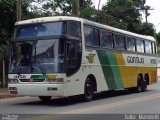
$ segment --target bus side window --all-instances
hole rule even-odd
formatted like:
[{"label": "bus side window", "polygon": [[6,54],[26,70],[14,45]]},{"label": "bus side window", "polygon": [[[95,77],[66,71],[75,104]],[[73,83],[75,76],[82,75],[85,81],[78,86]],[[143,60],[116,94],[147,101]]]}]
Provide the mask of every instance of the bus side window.
[{"label": "bus side window", "polygon": [[84,32],[85,44],[87,46],[95,46],[96,47],[100,45],[99,38],[99,33],[98,29],[96,29],[89,27],[85,26],[84,28]]},{"label": "bus side window", "polygon": [[92,46],[93,42],[93,29],[89,27],[86,27],[85,25],[84,29],[84,33],[85,41],[85,45],[90,46]]},{"label": "bus side window", "polygon": [[96,47],[100,46],[99,36],[99,32],[98,29],[94,29],[93,34],[93,46],[98,46]]},{"label": "bus side window", "polygon": [[149,54],[152,54],[152,46],[150,41],[145,41],[145,52]]},{"label": "bus side window", "polygon": [[66,51],[67,55],[66,61],[67,65],[67,76],[69,76],[77,72],[80,67],[81,63],[82,52],[81,47],[82,49],[81,44],[81,42],[79,41],[72,40],[68,40],[67,43]]},{"label": "bus side window", "polygon": [[156,54],[156,47],[154,42],[152,42],[152,54]]},{"label": "bus side window", "polygon": [[134,52],[136,51],[135,43],[135,39],[131,37],[126,37],[126,45],[127,51]]},{"label": "bus side window", "polygon": [[111,32],[103,31],[100,32],[100,38],[101,36],[100,40],[101,38],[101,45],[104,49],[105,48],[113,49],[113,37]]},{"label": "bus side window", "polygon": [[72,21],[67,21],[67,34],[77,37],[81,37],[81,33],[80,22]]},{"label": "bus side window", "polygon": [[144,53],[144,44],[143,40],[136,39],[136,44],[137,52],[142,53]]},{"label": "bus side window", "polygon": [[119,34],[115,34],[115,48],[118,50],[125,50],[125,37],[124,36]]}]

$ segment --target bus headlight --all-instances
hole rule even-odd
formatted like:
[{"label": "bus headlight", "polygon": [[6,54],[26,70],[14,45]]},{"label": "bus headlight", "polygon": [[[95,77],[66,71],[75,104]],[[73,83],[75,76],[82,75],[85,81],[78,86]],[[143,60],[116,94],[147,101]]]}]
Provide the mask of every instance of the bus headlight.
[{"label": "bus headlight", "polygon": [[20,82],[16,79],[10,79],[9,78],[8,83],[17,83]]},{"label": "bus headlight", "polygon": [[53,82],[56,82],[56,79],[49,79],[46,81],[51,83]]},{"label": "bus headlight", "polygon": [[47,79],[47,82],[52,83],[58,83],[56,84],[60,83],[64,83],[64,79],[62,78],[58,78],[54,79]]}]

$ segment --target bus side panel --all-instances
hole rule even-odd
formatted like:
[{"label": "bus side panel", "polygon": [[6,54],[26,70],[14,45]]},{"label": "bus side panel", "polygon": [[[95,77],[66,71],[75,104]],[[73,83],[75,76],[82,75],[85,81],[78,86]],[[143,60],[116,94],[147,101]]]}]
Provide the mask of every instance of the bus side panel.
[{"label": "bus side panel", "polygon": [[93,75],[95,77],[97,85],[97,92],[105,91],[108,90],[108,86],[107,86],[106,82],[102,69],[97,53],[95,50],[89,51],[86,50],[83,55],[82,59],[82,63],[80,69],[73,75],[69,77],[66,77],[66,81],[69,81],[65,83],[65,87],[64,94],[65,96],[69,96],[81,94],[84,94],[84,90],[85,82],[88,76],[89,78],[89,75]]},{"label": "bus side panel", "polygon": [[[157,82],[157,67],[156,63],[150,61],[157,59],[155,58],[157,57],[151,56],[137,55],[133,54],[117,53],[116,52],[116,57],[120,71],[122,78],[124,86],[124,88],[135,87],[137,86],[137,79],[139,74],[142,73],[142,74],[144,78],[145,74],[148,74],[149,76],[149,84],[152,84]],[[122,66],[127,66],[125,67]]]},{"label": "bus side panel", "polygon": [[137,84],[136,79],[137,81],[137,67],[135,66],[127,66],[126,64],[123,56],[122,53],[118,52],[115,54],[116,58],[119,68],[122,78],[123,82],[124,88],[135,87]]},{"label": "bus side panel", "polygon": [[108,86],[109,90],[111,90],[123,88],[123,83],[120,71],[119,70],[116,59],[115,54],[114,52],[108,52],[104,50],[98,50],[97,52],[100,62],[103,72],[104,76],[105,76],[105,80]]}]

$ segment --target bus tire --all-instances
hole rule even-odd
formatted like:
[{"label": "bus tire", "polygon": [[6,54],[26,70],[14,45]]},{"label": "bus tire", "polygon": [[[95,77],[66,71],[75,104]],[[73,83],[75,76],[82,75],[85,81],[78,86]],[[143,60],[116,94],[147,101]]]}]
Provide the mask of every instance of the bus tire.
[{"label": "bus tire", "polygon": [[147,82],[144,78],[143,83],[142,92],[148,91],[147,90]]},{"label": "bus tire", "polygon": [[142,92],[143,88],[143,80],[142,76],[138,76],[137,84],[136,91],[138,93]]},{"label": "bus tire", "polygon": [[147,72],[144,77],[143,84],[143,91],[142,89],[143,92],[147,91],[147,85],[149,85],[149,76]]},{"label": "bus tire", "polygon": [[49,102],[51,100],[51,96],[39,96],[39,99],[43,102]]},{"label": "bus tire", "polygon": [[89,78],[88,77],[85,83],[84,94],[84,99],[87,103],[88,102],[93,100],[94,90],[94,85],[91,79]]}]

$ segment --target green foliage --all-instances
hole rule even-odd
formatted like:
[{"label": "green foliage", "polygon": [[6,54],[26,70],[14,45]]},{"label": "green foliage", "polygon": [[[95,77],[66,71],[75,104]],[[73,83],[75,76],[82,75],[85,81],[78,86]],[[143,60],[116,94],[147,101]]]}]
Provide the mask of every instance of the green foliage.
[{"label": "green foliage", "polygon": [[142,23],[141,28],[139,32],[140,33],[146,35],[153,36],[155,32],[154,27],[155,26],[151,23]]},{"label": "green foliage", "polygon": [[[0,19],[1,17],[0,22],[0,45],[7,45],[8,43],[8,41],[11,37],[13,32],[15,21],[16,23],[16,0],[0,0]],[[30,4],[30,2],[28,1],[23,0],[22,3],[22,19],[27,19],[36,17],[40,17],[39,13],[30,12],[28,11],[28,7]]]},{"label": "green foliage", "polygon": [[138,0],[112,0],[109,2],[104,7],[103,5],[102,11],[106,12],[108,15],[112,16],[111,21],[113,21],[109,23],[109,25],[113,25],[112,26],[124,29],[131,31],[135,31],[135,23],[139,23],[140,22],[141,14],[140,14],[138,9],[137,8],[141,6],[142,6],[142,2],[138,3]]},{"label": "green foliage", "polygon": [[[48,16],[57,15],[72,15],[73,9],[75,9],[74,3],[75,5],[75,0],[45,0],[45,2],[42,2],[42,6],[43,10],[42,9],[41,13]],[[79,3],[80,1],[79,5],[80,3],[80,9],[81,13],[82,13],[84,14],[80,16],[82,17],[87,16],[87,18],[89,18],[89,14],[93,14],[90,11],[94,12],[91,10],[93,10],[92,7],[92,1],[90,0],[80,0]],[[37,1],[39,0],[35,0]]]},{"label": "green foliage", "polygon": [[15,15],[16,17],[15,10],[15,2],[12,0],[1,0],[0,3],[0,19],[1,17],[0,22],[0,45],[2,44],[6,44],[8,43],[8,39],[11,37],[14,24],[16,20]]},{"label": "green foliage", "polygon": [[106,24],[111,26],[116,27],[121,29],[126,30],[140,34],[154,36],[155,32],[153,24],[149,23],[142,23],[141,20],[142,16],[140,12],[140,10],[143,10],[145,2],[147,1],[143,0],[110,0],[107,4],[102,7],[102,15],[103,13],[107,14],[103,17],[103,15],[101,19],[106,19]]}]

